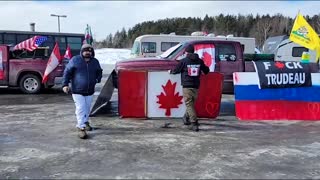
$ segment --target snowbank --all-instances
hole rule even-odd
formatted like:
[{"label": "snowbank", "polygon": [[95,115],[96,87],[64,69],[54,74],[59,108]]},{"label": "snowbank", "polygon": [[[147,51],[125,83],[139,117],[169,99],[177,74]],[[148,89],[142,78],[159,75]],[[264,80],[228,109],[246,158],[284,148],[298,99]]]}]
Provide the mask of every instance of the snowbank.
[{"label": "snowbank", "polygon": [[120,49],[108,48],[105,48],[101,49],[96,49],[95,52],[95,57],[99,60],[100,64],[115,64],[117,61],[129,58],[130,54],[130,50],[126,49]]}]

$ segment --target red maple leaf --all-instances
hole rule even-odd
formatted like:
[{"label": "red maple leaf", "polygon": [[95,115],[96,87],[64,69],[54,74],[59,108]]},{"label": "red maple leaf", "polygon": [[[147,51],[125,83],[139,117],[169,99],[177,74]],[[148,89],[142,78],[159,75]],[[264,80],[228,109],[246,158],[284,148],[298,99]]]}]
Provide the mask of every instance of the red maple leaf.
[{"label": "red maple leaf", "polygon": [[159,108],[166,109],[165,115],[167,116],[171,116],[171,108],[178,108],[178,105],[182,104],[182,100],[183,96],[179,96],[179,92],[175,93],[176,83],[173,83],[173,85],[169,79],[164,87],[162,84],[162,87],[164,91],[164,94],[162,91],[160,95],[157,95],[158,100],[157,103],[160,104]]},{"label": "red maple leaf", "polygon": [[275,66],[280,69],[284,68],[284,63],[278,62],[277,63],[276,61]]},{"label": "red maple leaf", "polygon": [[206,52],[203,53],[203,58],[202,58],[204,62],[204,64],[208,67],[210,67],[212,63],[212,58],[210,54]]}]

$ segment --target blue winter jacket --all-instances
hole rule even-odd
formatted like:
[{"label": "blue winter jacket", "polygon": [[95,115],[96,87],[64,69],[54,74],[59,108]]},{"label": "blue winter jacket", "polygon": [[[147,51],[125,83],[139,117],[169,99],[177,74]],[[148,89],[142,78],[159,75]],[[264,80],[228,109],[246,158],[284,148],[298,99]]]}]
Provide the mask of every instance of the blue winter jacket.
[{"label": "blue winter jacket", "polygon": [[100,83],[101,82],[102,74],[102,69],[99,62],[95,57],[94,59],[94,54],[93,52],[93,57],[89,60],[91,61],[86,62],[82,56],[81,54],[73,57],[72,58],[66,66],[65,70],[64,70],[62,83],[63,87],[68,85],[71,80],[71,90],[73,94],[91,95],[94,94],[95,88],[96,83]]}]

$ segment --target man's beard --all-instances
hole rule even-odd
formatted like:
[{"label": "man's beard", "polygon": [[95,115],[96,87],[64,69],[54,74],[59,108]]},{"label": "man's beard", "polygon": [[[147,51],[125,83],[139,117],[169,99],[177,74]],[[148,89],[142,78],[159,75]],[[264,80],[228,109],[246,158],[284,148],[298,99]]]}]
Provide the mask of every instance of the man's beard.
[{"label": "man's beard", "polygon": [[90,58],[92,56],[89,54],[85,54],[84,57],[86,58]]}]

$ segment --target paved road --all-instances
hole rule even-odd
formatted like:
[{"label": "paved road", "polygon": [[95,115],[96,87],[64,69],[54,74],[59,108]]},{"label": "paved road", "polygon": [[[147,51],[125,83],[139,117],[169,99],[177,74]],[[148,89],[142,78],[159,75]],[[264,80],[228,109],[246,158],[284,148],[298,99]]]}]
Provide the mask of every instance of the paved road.
[{"label": "paved road", "polygon": [[[74,105],[70,95],[64,95],[58,87],[38,95],[28,95],[22,94],[17,90],[0,89],[0,179],[13,178],[35,178],[39,179],[56,178],[168,178],[196,179],[201,178],[229,178],[236,179],[241,178],[292,179],[311,178],[320,179],[320,121],[239,121],[235,118],[233,96],[224,95],[220,116],[214,120],[201,120],[200,132],[191,132],[184,127],[180,119],[155,119],[151,120],[129,119],[119,119],[116,111],[117,107],[116,94],[112,99],[111,111],[107,114],[101,114],[91,118],[94,129],[89,135],[89,139],[85,140],[78,139],[75,129]],[[167,122],[173,123],[167,128],[161,128]]]}]

